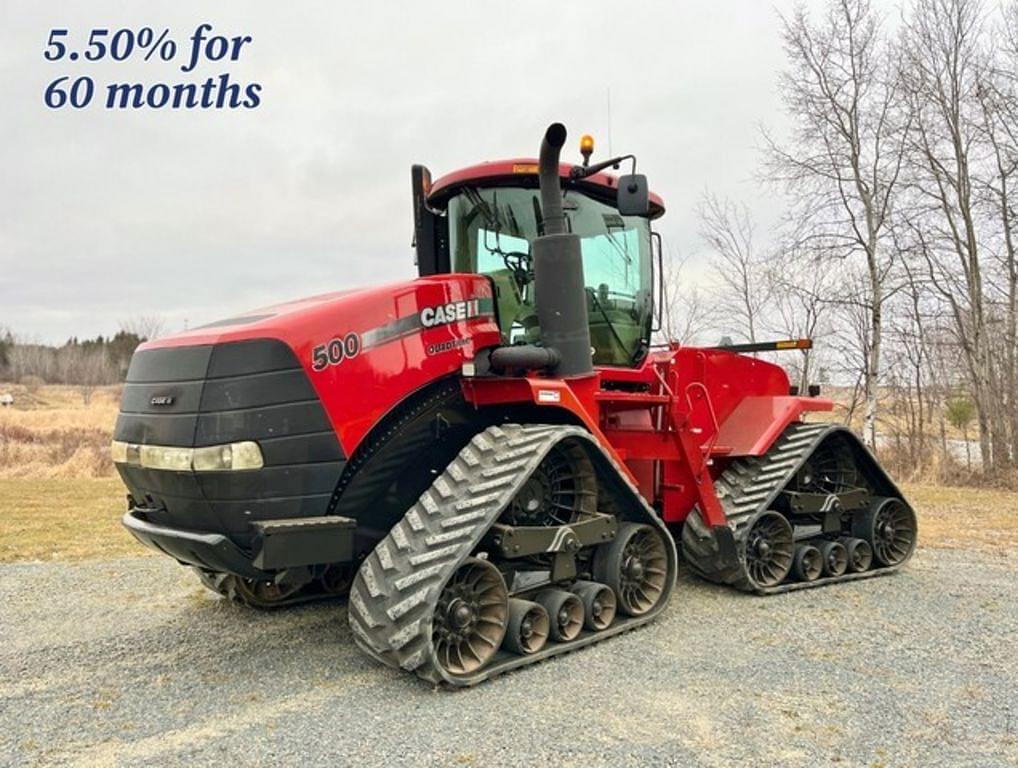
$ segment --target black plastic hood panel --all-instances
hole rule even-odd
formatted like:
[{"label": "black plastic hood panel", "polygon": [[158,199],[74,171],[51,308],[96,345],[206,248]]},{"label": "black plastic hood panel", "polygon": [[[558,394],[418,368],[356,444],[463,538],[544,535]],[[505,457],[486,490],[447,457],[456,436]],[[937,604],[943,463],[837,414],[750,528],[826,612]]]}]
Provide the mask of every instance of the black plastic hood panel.
[{"label": "black plastic hood panel", "polygon": [[258,520],[323,515],[347,460],[323,408],[296,356],[286,344],[270,338],[221,344],[140,350],[132,357],[113,439],[130,443],[182,447],[197,447],[252,440],[260,444],[265,464],[262,470],[215,473],[172,472],[119,464],[120,474],[138,505],[145,508],[150,522],[193,530],[229,533],[240,543],[249,535],[251,522]]}]

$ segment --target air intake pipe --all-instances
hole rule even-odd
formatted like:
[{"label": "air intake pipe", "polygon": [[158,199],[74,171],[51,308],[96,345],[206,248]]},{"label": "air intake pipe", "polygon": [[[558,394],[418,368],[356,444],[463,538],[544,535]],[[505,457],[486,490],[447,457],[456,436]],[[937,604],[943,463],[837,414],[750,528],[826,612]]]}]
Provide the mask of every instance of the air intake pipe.
[{"label": "air intake pipe", "polygon": [[583,270],[580,237],[566,231],[559,177],[559,155],[566,138],[566,128],[560,123],[553,123],[547,130],[539,154],[539,182],[543,213],[544,234],[533,241],[532,252],[534,273],[535,301],[543,346],[557,351],[560,361],[551,370],[552,375],[564,377],[590,374],[593,370],[586,292]]}]

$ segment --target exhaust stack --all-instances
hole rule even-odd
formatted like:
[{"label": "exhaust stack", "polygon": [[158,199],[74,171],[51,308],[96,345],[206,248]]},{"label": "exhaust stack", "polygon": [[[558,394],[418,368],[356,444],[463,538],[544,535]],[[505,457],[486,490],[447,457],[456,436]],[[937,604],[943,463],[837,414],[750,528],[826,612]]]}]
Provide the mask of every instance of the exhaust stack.
[{"label": "exhaust stack", "polygon": [[593,372],[590,332],[588,323],[586,289],[584,280],[580,239],[578,235],[567,233],[559,177],[559,155],[566,138],[566,128],[560,123],[553,123],[547,130],[541,146],[539,158],[539,180],[545,234],[535,239],[532,246],[535,289],[535,302],[543,346],[558,351],[559,362],[550,372],[559,377],[587,375]]}]

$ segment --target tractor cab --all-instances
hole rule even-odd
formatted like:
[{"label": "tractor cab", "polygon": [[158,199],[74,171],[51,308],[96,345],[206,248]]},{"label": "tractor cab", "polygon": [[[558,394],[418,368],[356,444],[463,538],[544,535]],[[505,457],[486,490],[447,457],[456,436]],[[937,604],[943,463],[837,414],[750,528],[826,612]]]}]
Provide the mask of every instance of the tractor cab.
[{"label": "tractor cab", "polygon": [[[432,183],[427,168],[413,166],[416,262],[421,276],[448,272],[485,274],[493,281],[500,327],[505,344],[534,344],[540,341],[531,247],[535,239],[546,234],[537,160],[527,158],[479,164],[449,174]],[[591,166],[559,165],[565,230],[580,237],[588,320],[595,365],[634,367],[645,357],[655,323],[655,286],[660,286],[659,256],[650,222],[665,213],[661,199],[647,191],[644,176],[615,177],[603,171],[627,158],[618,158]],[[580,145],[586,161],[593,146],[588,136]]]}]

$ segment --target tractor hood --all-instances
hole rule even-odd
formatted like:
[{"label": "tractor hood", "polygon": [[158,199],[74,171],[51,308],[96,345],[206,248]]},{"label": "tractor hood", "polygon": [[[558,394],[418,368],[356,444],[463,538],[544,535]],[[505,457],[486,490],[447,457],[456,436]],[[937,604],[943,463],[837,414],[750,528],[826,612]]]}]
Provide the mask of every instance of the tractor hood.
[{"label": "tractor hood", "polygon": [[[278,350],[261,362],[244,349],[254,350],[253,343],[273,342],[273,348],[287,351],[287,364],[302,369],[348,455],[383,414],[410,393],[442,377],[453,374],[480,349],[500,344],[501,338],[496,320],[492,284],[484,275],[448,274],[359,290],[339,291],[265,307],[141,345],[135,355],[128,376],[128,384],[169,381],[179,376],[191,380],[216,377],[216,359],[238,358],[229,370],[245,376],[284,365]],[[176,406],[150,406],[146,400],[144,412],[170,416]]]},{"label": "tractor hood", "polygon": [[443,275],[359,291],[336,292],[265,308],[145,344],[133,355],[114,432],[114,460],[132,496],[152,524],[225,533],[244,546],[253,521],[325,515],[347,460],[382,417],[417,390],[437,380],[456,375],[477,350],[500,343],[490,281],[475,275]]}]

